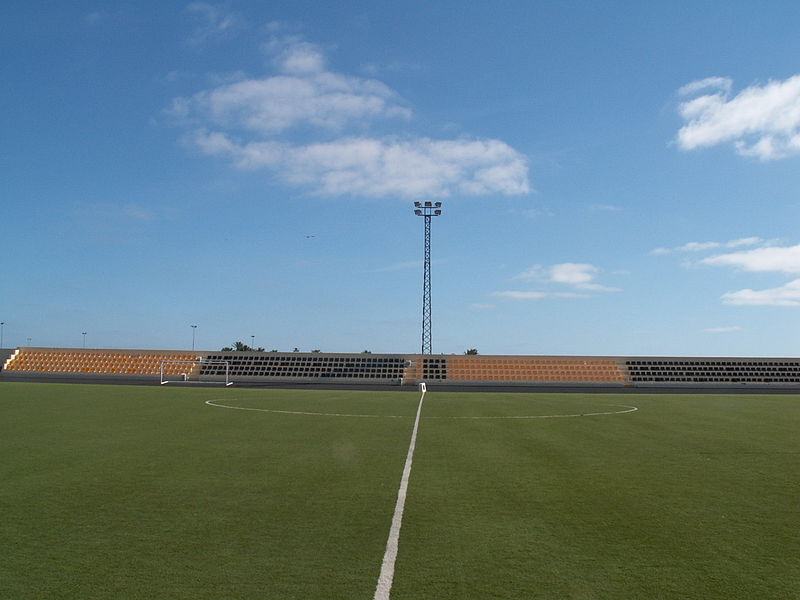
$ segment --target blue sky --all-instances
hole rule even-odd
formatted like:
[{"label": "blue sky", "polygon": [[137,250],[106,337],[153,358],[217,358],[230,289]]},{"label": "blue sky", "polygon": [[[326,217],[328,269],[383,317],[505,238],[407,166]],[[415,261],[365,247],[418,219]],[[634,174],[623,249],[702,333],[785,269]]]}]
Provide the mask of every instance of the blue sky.
[{"label": "blue sky", "polygon": [[413,214],[413,201],[442,201],[444,214],[433,221],[433,351],[437,353],[542,354],[797,356],[800,325],[800,5],[794,2],[350,2],[50,2],[13,0],[2,5],[0,120],[3,141],[0,303],[5,345],[78,346],[109,348],[188,348],[195,323],[197,349],[216,349],[239,340],[278,350],[417,352],[420,347],[423,222]]}]

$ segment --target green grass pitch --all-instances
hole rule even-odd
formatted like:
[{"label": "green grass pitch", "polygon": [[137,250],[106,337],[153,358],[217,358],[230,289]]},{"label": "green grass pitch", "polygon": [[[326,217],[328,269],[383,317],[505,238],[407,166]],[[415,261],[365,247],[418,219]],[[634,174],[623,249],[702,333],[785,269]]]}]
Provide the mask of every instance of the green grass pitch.
[{"label": "green grass pitch", "polygon": [[[65,385],[4,382],[0,384],[0,597],[17,599],[100,598],[239,599],[370,599],[374,594],[419,397],[408,392],[265,390],[211,388]],[[800,397],[791,395],[503,394],[429,392],[425,397],[401,533],[392,598],[617,599],[800,599]],[[207,406],[207,400],[258,411]],[[594,415],[625,410],[623,406],[637,406],[636,412]]]}]

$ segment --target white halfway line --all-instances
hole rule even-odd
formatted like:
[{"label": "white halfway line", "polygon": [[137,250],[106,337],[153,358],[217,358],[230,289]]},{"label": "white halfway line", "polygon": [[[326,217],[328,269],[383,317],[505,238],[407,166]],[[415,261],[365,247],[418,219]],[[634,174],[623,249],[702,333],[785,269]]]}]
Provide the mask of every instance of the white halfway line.
[{"label": "white halfway line", "polygon": [[381,570],[373,600],[389,600],[392,586],[403,514],[418,429],[423,402],[426,390],[425,383],[420,383],[421,394],[409,447],[398,493],[397,500],[384,555]]}]

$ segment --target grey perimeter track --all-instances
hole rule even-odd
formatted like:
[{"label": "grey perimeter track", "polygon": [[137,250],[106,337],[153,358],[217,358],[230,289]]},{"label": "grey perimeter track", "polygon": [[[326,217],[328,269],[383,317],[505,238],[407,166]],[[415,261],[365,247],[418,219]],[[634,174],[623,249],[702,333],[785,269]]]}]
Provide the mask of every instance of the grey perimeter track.
[{"label": "grey perimeter track", "polygon": [[[677,386],[663,385],[629,386],[550,384],[481,385],[451,384],[428,382],[427,387],[430,392],[531,393],[586,393],[609,394],[735,394],[800,395],[800,386],[752,386],[740,385],[717,386],[701,385],[695,386],[687,385]],[[85,384],[161,386],[159,378],[140,377],[107,377],[43,375],[39,374],[24,375],[15,373],[13,376],[0,372],[0,382],[56,383]],[[272,389],[342,390],[365,391],[394,391],[417,392],[416,385],[401,386],[397,384],[356,384],[269,382],[233,382],[239,388]],[[178,383],[170,383],[170,387],[207,387]]]}]

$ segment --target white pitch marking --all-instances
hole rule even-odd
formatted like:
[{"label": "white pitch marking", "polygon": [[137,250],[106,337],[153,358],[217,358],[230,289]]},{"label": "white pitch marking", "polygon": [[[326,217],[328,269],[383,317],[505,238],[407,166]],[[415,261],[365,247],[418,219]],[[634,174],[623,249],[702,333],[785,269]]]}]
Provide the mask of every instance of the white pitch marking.
[{"label": "white pitch marking", "polygon": [[[417,410],[410,443],[402,476],[389,535],[380,573],[373,600],[389,600],[399,543],[399,537],[416,441],[424,398],[426,392],[425,387],[419,386],[422,392]],[[527,419],[570,418],[622,414],[638,411],[637,407],[622,405],[609,405],[626,409],[619,411],[550,415],[492,416],[457,416],[425,417],[433,419]],[[209,400],[204,403],[210,406],[239,410],[301,415],[345,417],[378,418],[409,418],[405,416],[393,415],[373,415],[295,411],[241,407],[223,404],[216,400]]]},{"label": "white pitch marking", "polygon": [[295,411],[273,409],[253,408],[233,406],[220,403],[216,400],[208,400],[204,404],[217,407],[239,410],[263,412],[300,415],[323,416],[346,417],[373,418],[409,418],[408,416],[390,415],[376,415],[356,414],[326,413]]},{"label": "white pitch marking", "polygon": [[421,385],[421,395],[404,468],[398,493],[397,500],[384,555],[381,570],[373,600],[389,600],[392,586],[399,541],[399,537],[411,468],[422,407],[426,389]]},{"label": "white pitch marking", "polygon": [[626,410],[601,412],[566,414],[544,415],[493,416],[430,416],[424,418],[428,419],[539,419],[584,417],[623,414],[638,411],[637,407],[622,405],[608,405],[611,406],[617,406]]},{"label": "white pitch marking", "polygon": [[[474,420],[491,419],[495,420],[516,419],[537,419],[572,418],[623,414],[638,411],[637,407],[622,405],[610,405],[625,409],[618,411],[566,414],[542,415],[480,416],[428,416],[423,419],[445,419]],[[210,406],[239,410],[312,416],[354,417],[361,418],[391,418],[406,419],[411,417],[402,415],[378,415],[310,412],[306,411],[299,411],[231,406],[212,399],[204,403]]]}]

